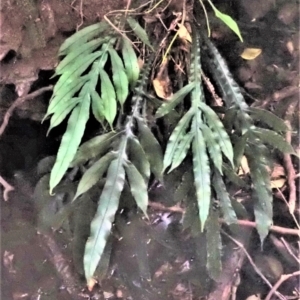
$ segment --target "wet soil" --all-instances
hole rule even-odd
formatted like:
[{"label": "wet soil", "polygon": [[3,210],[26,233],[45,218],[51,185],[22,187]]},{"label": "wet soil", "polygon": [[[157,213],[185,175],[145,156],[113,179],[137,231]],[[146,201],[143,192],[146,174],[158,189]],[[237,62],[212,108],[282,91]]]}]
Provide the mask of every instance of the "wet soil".
[{"label": "wet soil", "polygon": [[[33,188],[36,181],[33,170],[40,157],[55,153],[56,144],[47,144],[43,131],[31,128],[24,129],[22,122],[33,122],[40,121],[46,109],[50,94],[44,96],[24,103],[17,114],[16,119],[23,118],[21,123],[15,122],[16,133],[8,128],[6,134],[1,137],[0,170],[15,187],[7,203],[1,197],[1,287],[2,299],[50,299],[69,300],[73,299],[63,278],[59,276],[55,264],[50,258],[54,253],[44,248],[45,239],[40,239],[36,229],[36,212],[32,200]],[[295,131],[299,129],[299,115],[297,111],[299,92],[299,16],[293,13],[299,9],[295,1],[278,1],[275,7],[273,1],[264,1],[264,6],[258,1],[229,1],[228,5],[220,1],[215,1],[219,9],[233,16],[239,23],[245,41],[242,45],[231,32],[218,22],[212,24],[212,37],[226,59],[235,77],[244,89],[248,102],[254,106],[269,109],[284,119],[291,106],[293,110],[288,116]],[[127,1],[71,0],[27,1],[2,0],[0,12],[0,49],[1,75],[0,123],[2,123],[4,113],[18,96],[22,96],[38,87],[51,83],[50,78],[57,63],[57,51],[62,42],[82,25],[85,26],[100,21],[107,12],[126,7]],[[156,242],[151,251],[151,272],[157,276],[157,281],[152,285],[138,279],[136,262],[133,256],[138,250],[132,249],[136,236],[148,235],[141,229],[140,220],[134,220],[135,228],[129,227],[121,234],[124,238],[123,242],[115,243],[114,265],[111,270],[118,278],[104,281],[101,293],[90,294],[91,299],[128,299],[130,293],[134,299],[200,299],[209,293],[210,286],[206,287],[206,274],[200,274],[192,270],[186,278],[181,269],[187,258],[193,259],[193,253],[188,252],[192,245],[186,243],[176,244],[173,230],[170,240],[175,242],[167,247]],[[281,225],[290,225],[290,217],[279,194],[275,194],[274,202],[275,221]],[[69,242],[61,233],[56,233],[60,252],[72,266]],[[238,299],[244,299],[258,290],[247,291],[247,285],[255,286],[257,278],[250,279],[246,271],[242,277],[246,282],[238,292]],[[263,51],[255,60],[244,60],[239,56],[245,48],[258,48]],[[155,201],[164,203],[164,199],[169,197],[169,191],[159,192],[152,194]],[[292,137],[292,144],[299,154],[299,137],[296,133]],[[286,272],[294,269],[279,255]],[[195,283],[194,296],[189,295],[189,285]],[[164,212],[153,210],[154,216],[162,216]],[[84,282],[77,276],[81,286],[78,290],[84,290]],[[284,291],[288,294],[292,293],[290,285]],[[287,178],[284,172],[275,177]],[[181,247],[179,253],[184,253],[183,258],[175,251]],[[282,193],[288,194],[286,183]],[[195,286],[197,281],[203,281],[202,285]],[[172,283],[166,287],[166,278]],[[296,213],[299,218],[299,202]],[[269,248],[274,250],[274,245],[270,243]],[[290,239],[291,244],[295,244],[295,239]],[[258,292],[266,290],[264,285]],[[276,162],[282,167],[283,161]],[[39,85],[33,86],[39,81]]]}]

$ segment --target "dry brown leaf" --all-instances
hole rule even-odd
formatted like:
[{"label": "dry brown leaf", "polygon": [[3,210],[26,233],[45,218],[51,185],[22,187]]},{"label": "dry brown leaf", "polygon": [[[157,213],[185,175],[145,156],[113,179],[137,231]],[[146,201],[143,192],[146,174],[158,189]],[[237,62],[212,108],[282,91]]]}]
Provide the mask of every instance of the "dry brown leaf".
[{"label": "dry brown leaf", "polygon": [[153,81],[153,86],[156,93],[158,97],[168,100],[172,98],[173,95],[171,82],[169,78],[168,71],[168,62],[167,60],[161,64],[158,73],[156,77]]},{"label": "dry brown leaf", "polygon": [[263,49],[257,48],[245,48],[241,55],[240,55],[243,59],[248,60],[252,60],[259,56],[261,54],[262,50]]},{"label": "dry brown leaf", "polygon": [[182,40],[187,41],[191,43],[192,41],[190,34],[187,29],[183,24],[178,24],[179,29],[178,31],[178,35]]},{"label": "dry brown leaf", "polygon": [[286,175],[285,172],[285,170],[283,166],[279,164],[276,163],[274,166],[273,170],[272,171],[271,178],[273,179],[281,177]]},{"label": "dry brown leaf", "polygon": [[89,291],[92,291],[95,285],[97,284],[97,280],[93,278],[90,278],[87,283],[87,287]]},{"label": "dry brown leaf", "polygon": [[282,188],[285,184],[286,183],[286,179],[284,178],[278,178],[280,179],[271,180],[271,188],[273,189],[278,188],[278,189]]},{"label": "dry brown leaf", "polygon": [[246,156],[243,156],[241,160],[241,164],[238,172],[238,175],[245,175],[249,173],[250,171],[248,163]]},{"label": "dry brown leaf", "polygon": [[158,97],[168,100],[171,99],[171,98],[173,94],[174,93],[170,92],[169,82],[165,80],[156,78],[156,79],[153,80],[153,86],[156,93]]}]

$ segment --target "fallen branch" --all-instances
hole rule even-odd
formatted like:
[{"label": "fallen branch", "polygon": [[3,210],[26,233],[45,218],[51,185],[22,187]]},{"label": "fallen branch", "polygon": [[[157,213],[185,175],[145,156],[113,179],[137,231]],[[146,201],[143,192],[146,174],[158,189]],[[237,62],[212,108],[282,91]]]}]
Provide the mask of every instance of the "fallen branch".
[{"label": "fallen branch", "polygon": [[13,112],[15,108],[19,106],[24,102],[28,100],[32,99],[38,96],[47,91],[49,91],[53,90],[53,86],[51,85],[47,87],[44,87],[38,90],[24,96],[17,98],[14,102],[9,108],[5,114],[2,124],[0,128],[0,137],[1,137],[4,131]]},{"label": "fallen branch", "polygon": [[281,284],[287,280],[292,277],[299,276],[300,276],[300,271],[296,271],[296,272],[289,274],[282,274],[280,278],[272,288],[266,297],[265,300],[270,300],[273,294],[276,293],[277,289],[279,288]]},{"label": "fallen branch", "polygon": [[[185,209],[180,207],[176,205],[171,207],[167,207],[162,204],[157,202],[149,201],[148,206],[149,206],[153,209],[163,211],[177,213],[183,214],[185,213]],[[293,235],[300,236],[300,230],[298,229],[289,228],[277,226],[274,225],[270,227],[270,231],[271,231],[285,235]],[[256,228],[256,222],[251,221],[247,220],[237,220],[237,224],[243,226],[254,228]],[[221,219],[219,219],[220,222],[226,224],[225,220]]]},{"label": "fallen branch", "polygon": [[[285,228],[287,227],[274,226],[274,225],[270,227],[270,231],[286,235],[295,235],[300,236],[300,231],[299,229]],[[255,228],[256,228],[256,223],[252,221],[246,220],[239,220],[238,219],[237,224],[244,226]],[[222,219],[220,219],[221,223],[225,223],[226,222]]]},{"label": "fallen branch", "polygon": [[[273,287],[272,285],[269,281],[263,274],[257,266],[250,255],[245,248],[244,245],[235,239],[230,235],[224,231],[222,229],[222,234],[226,235],[229,239],[235,243],[244,253],[248,259],[249,263],[251,264],[255,271],[270,288],[272,291]],[[276,296],[282,300],[284,300],[286,299],[282,294],[275,290],[273,292]],[[267,300],[266,298],[265,300]]]}]

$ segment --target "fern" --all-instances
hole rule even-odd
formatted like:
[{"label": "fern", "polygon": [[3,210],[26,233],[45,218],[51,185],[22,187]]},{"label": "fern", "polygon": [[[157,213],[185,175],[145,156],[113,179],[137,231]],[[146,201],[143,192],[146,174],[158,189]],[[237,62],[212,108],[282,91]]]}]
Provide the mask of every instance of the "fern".
[{"label": "fern", "polygon": [[[219,88],[223,99],[229,110],[225,114],[225,123],[236,141],[234,147],[234,154],[235,168],[238,168],[243,154],[247,157],[250,167],[250,174],[253,184],[253,189],[256,199],[254,209],[257,227],[262,243],[272,223],[272,196],[269,175],[267,171],[268,167],[266,160],[266,155],[262,152],[257,150],[262,149],[268,153],[268,149],[264,145],[268,144],[282,152],[294,154],[294,150],[285,140],[281,134],[287,130],[287,128],[283,121],[271,113],[260,109],[252,108],[247,105],[240,89],[238,85],[231,75],[225,62],[216,48],[208,39],[204,37],[205,44],[204,49],[209,69]],[[264,129],[254,123],[258,120],[273,129]]]},{"label": "fern", "polygon": [[[149,135],[150,137],[151,147],[157,147],[158,144],[154,137],[145,124],[140,109],[145,98],[141,94],[147,78],[150,66],[146,66],[143,71],[135,89],[136,94],[132,97],[132,111],[131,115],[127,117],[124,127],[123,133],[119,134],[119,146],[108,153],[90,167],[83,176],[79,183],[76,195],[78,196],[85,192],[100,180],[107,168],[107,173],[103,190],[99,199],[97,212],[91,224],[91,232],[85,248],[84,259],[85,276],[89,284],[91,280],[104,252],[105,246],[110,233],[117,209],[119,205],[120,197],[124,187],[125,181],[127,178],[131,193],[141,211],[147,216],[148,196],[147,189],[150,169],[159,177],[161,177],[162,171],[162,158],[157,157],[157,151],[153,151],[156,155],[155,160],[155,164],[153,164],[153,152],[149,157],[149,147],[145,148],[145,140],[149,142]],[[132,130],[139,131],[139,137],[135,136]],[[131,162],[130,157],[135,157]]]},{"label": "fern", "polygon": [[[88,284],[92,285],[94,275],[99,264],[106,265],[109,239],[116,214],[125,193],[130,193],[140,211],[147,217],[149,178],[163,182],[163,171],[172,172],[183,164],[191,156],[193,166],[183,173],[182,180],[174,195],[175,201],[184,201],[186,208],[183,224],[184,228],[190,228],[194,237],[199,240],[205,238],[207,251],[206,263],[208,274],[216,281],[221,270],[221,239],[218,218],[222,216],[227,224],[237,223],[236,207],[226,188],[226,182],[230,181],[245,188],[245,182],[236,174],[242,157],[246,156],[249,162],[250,172],[255,200],[254,209],[258,232],[262,242],[266,236],[272,221],[272,201],[267,158],[269,151],[266,145],[288,153],[294,153],[292,147],[286,143],[282,135],[287,129],[284,123],[273,114],[248,106],[239,87],[218,51],[206,36],[201,36],[197,27],[192,26],[192,42],[185,84],[175,93],[170,101],[162,103],[157,110],[155,116],[168,122],[170,115],[175,112],[179,116],[173,126],[163,155],[162,148],[148,122],[148,99],[156,106],[161,102],[148,94],[150,72],[155,53],[149,54],[141,72],[135,51],[128,39],[120,37],[105,21],[85,28],[66,40],[58,54],[63,57],[54,74],[59,77],[45,118],[50,117],[50,130],[68,118],[68,123],[50,177],[50,192],[56,191],[69,168],[80,169],[75,175],[81,174],[76,193],[72,192],[73,202],[68,204],[72,206],[96,191],[98,199],[95,215],[91,218],[90,235],[85,244],[84,257],[84,272]],[[221,94],[225,104],[225,116],[222,120],[206,101],[201,78],[202,65],[207,67]],[[131,29],[134,36],[150,49],[154,49],[145,29],[129,15],[121,24],[126,29]],[[80,145],[91,112],[102,128],[101,134]],[[138,255],[141,277],[151,279],[148,263],[143,264],[144,252]],[[215,12],[239,35],[236,24],[212,7]],[[220,210],[213,210],[213,201],[216,197],[221,205]],[[77,225],[76,233],[82,235]],[[82,221],[77,214],[78,223]]]},{"label": "fern", "polygon": [[[68,125],[60,146],[55,164],[52,170],[50,180],[50,191],[52,192],[54,188],[60,181],[69,167],[74,158],[81,141],[89,115],[90,108],[92,108],[93,115],[105,128],[105,121],[112,127],[117,114],[117,108],[118,102],[122,109],[129,92],[129,84],[133,85],[138,75],[137,58],[129,43],[123,40],[123,55],[126,55],[126,59],[120,57],[114,48],[118,40],[115,33],[108,29],[108,26],[104,21],[99,24],[90,26],[85,28],[66,40],[60,49],[59,54],[65,56],[57,67],[55,75],[60,77],[54,89],[54,92],[45,118],[51,116],[50,126],[49,131],[58,125],[70,114]],[[109,57],[113,74],[112,82],[105,69],[108,62]],[[101,87],[100,91],[96,88],[99,81]],[[98,36],[106,32],[105,38]]]}]

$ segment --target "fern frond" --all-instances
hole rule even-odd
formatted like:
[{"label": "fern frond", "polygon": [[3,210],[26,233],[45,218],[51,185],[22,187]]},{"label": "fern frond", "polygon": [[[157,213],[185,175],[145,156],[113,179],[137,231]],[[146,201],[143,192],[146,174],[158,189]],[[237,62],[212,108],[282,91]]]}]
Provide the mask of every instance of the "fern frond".
[{"label": "fern frond", "polygon": [[124,158],[122,153],[126,150],[123,142],[119,150],[120,152],[118,158],[113,160],[108,168],[106,179],[106,182],[99,200],[97,211],[91,223],[91,227],[90,236],[87,241],[85,246],[84,261],[84,267],[85,275],[88,285],[92,279],[92,278],[102,256],[109,236],[111,231],[112,226],[119,204],[119,199],[125,183],[125,170],[123,166]]},{"label": "fern frond", "polygon": [[267,160],[263,153],[266,149],[265,145],[260,145],[256,143],[255,147],[252,146],[251,148],[247,145],[245,149],[245,153],[247,158],[250,170],[250,175],[252,180],[254,193],[255,197],[254,208],[255,219],[257,226],[257,230],[259,234],[261,242],[263,242],[268,233],[273,221],[273,206],[272,208],[273,199],[270,181],[270,176],[268,170]]},{"label": "fern frond", "polygon": [[192,126],[192,130],[194,131],[195,135],[194,139],[192,143],[193,161],[194,180],[196,191],[200,222],[202,232],[204,229],[205,223],[208,217],[210,204],[211,200],[211,186],[210,171],[209,160],[206,151],[206,146],[201,130],[198,129],[201,128],[200,111],[194,119]]}]

